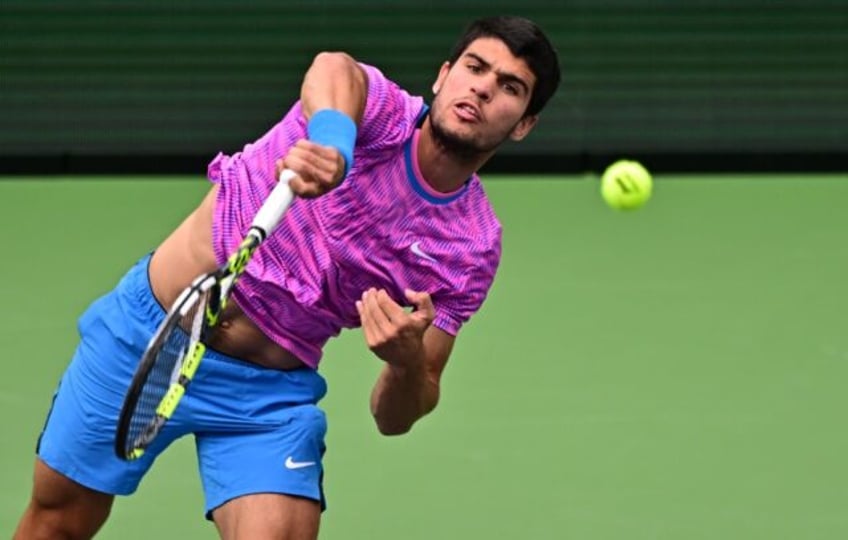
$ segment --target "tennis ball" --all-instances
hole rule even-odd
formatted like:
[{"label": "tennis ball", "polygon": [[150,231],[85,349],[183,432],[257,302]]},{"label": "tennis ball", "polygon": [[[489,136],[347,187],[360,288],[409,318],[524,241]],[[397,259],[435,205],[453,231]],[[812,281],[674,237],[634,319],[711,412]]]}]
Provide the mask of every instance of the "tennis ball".
[{"label": "tennis ball", "polygon": [[604,172],[601,178],[601,194],[606,203],[612,208],[620,210],[629,210],[636,209],[642,206],[650,199],[652,191],[652,176],[639,162],[626,160],[619,160],[609,166]]}]

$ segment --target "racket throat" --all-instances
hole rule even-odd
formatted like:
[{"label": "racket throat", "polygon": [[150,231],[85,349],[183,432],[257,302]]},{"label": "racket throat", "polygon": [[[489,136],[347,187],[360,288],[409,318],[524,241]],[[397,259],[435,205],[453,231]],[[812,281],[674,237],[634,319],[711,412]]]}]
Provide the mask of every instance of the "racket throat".
[{"label": "racket throat", "polygon": [[252,226],[236,252],[231,255],[227,263],[210,292],[206,313],[206,320],[209,327],[215,326],[218,322],[220,314],[226,307],[227,299],[238,278],[245,270],[254,252],[266,237],[266,232],[260,227]]}]

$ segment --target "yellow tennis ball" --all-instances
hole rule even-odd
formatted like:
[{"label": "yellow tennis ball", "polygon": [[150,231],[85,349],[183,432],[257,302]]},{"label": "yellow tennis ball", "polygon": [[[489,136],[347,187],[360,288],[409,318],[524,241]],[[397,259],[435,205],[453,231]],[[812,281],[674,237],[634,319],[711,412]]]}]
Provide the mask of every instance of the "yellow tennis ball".
[{"label": "yellow tennis ball", "polygon": [[620,210],[629,210],[636,209],[642,206],[650,199],[652,192],[652,176],[639,162],[626,160],[619,160],[609,166],[604,172],[601,178],[601,194],[606,203],[612,208]]}]

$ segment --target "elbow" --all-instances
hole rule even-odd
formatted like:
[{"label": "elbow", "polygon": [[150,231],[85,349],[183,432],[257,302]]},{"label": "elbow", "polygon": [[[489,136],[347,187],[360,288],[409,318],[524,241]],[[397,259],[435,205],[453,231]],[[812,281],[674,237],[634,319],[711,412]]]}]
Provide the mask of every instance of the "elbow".
[{"label": "elbow", "polygon": [[342,86],[347,91],[353,91],[358,94],[367,89],[367,78],[364,71],[354,58],[345,52],[329,51],[321,51],[314,57],[308,73],[316,74],[319,83],[325,85]]},{"label": "elbow", "polygon": [[312,67],[316,66],[333,69],[348,69],[357,63],[348,53],[337,51],[323,51],[316,54],[312,62]]},{"label": "elbow", "polygon": [[372,416],[380,434],[386,436],[394,436],[406,434],[410,431],[417,418],[412,419],[393,415],[382,414],[378,409],[372,407]]},{"label": "elbow", "polygon": [[435,402],[424,407],[417,413],[409,415],[394,415],[380,414],[377,409],[372,409],[372,415],[378,430],[382,436],[396,436],[405,434],[411,431],[414,424],[421,418],[425,416],[435,409],[436,405]]},{"label": "elbow", "polygon": [[310,67],[305,74],[300,93],[305,112],[308,116],[315,111],[314,108],[338,108],[353,118],[358,124],[361,119],[366,101],[368,86],[367,76],[363,68],[348,53],[324,51],[317,54],[314,58]]},{"label": "elbow", "polygon": [[397,436],[405,434],[411,431],[413,423],[412,422],[403,424],[401,423],[394,423],[382,422],[378,419],[374,418],[379,432],[382,436]]}]

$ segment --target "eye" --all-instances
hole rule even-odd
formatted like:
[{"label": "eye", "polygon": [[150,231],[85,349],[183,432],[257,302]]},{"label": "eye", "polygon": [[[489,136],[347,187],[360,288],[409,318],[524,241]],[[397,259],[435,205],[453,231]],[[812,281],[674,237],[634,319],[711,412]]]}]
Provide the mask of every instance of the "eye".
[{"label": "eye", "polygon": [[521,94],[521,87],[513,82],[507,81],[501,84],[501,88],[503,88],[506,93],[512,96],[517,96]]},{"label": "eye", "polygon": [[475,63],[469,63],[467,66],[468,70],[473,73],[479,73],[482,71],[482,67],[479,64]]}]

